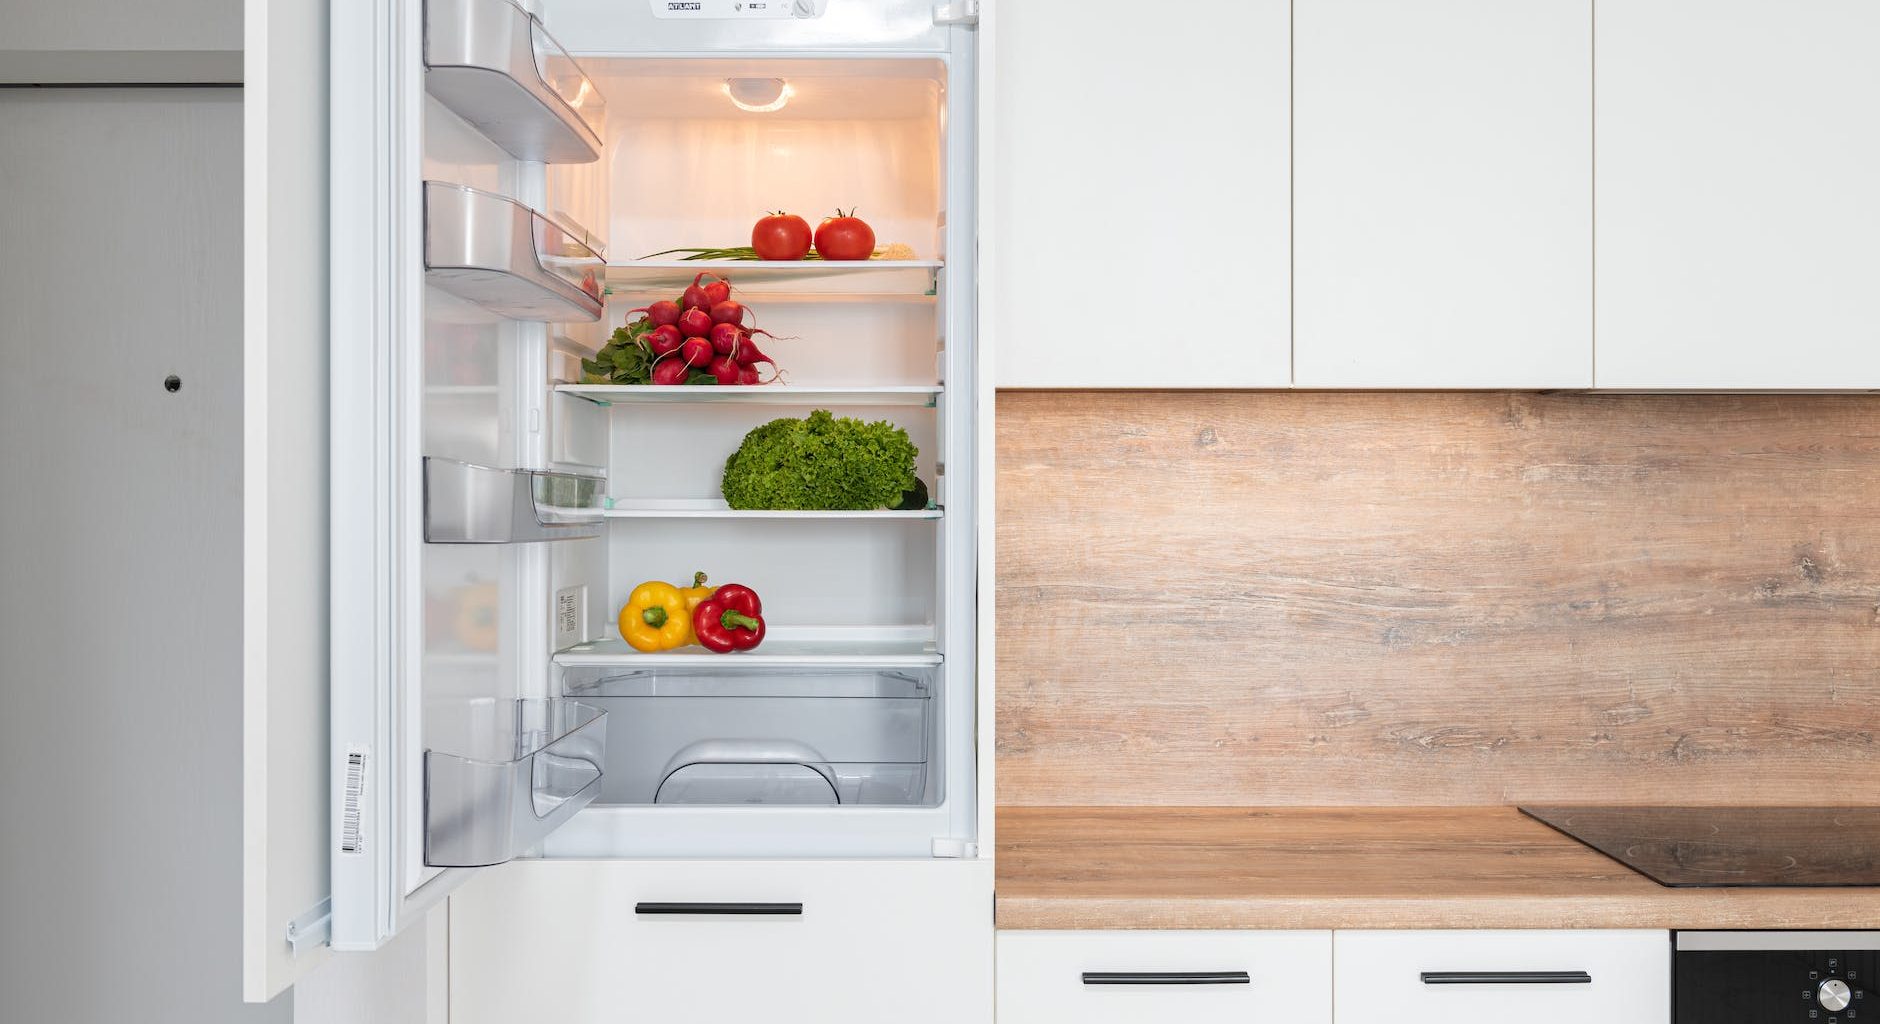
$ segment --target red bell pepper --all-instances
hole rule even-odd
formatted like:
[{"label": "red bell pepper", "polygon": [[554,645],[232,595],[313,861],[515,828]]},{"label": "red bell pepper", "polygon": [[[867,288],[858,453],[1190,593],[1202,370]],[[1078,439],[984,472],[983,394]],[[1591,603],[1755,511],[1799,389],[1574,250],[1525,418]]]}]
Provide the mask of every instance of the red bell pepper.
[{"label": "red bell pepper", "polygon": [[701,602],[694,611],[694,632],[699,644],[714,652],[724,653],[755,648],[765,637],[765,624],[761,615],[761,603],[757,594],[748,587],[738,584],[728,584],[718,587],[711,597]]}]

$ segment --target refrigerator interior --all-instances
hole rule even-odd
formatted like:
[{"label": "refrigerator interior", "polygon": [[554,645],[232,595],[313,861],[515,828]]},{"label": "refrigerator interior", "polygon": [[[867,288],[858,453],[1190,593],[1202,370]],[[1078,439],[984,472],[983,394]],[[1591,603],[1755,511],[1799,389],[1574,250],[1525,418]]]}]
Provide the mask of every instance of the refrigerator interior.
[{"label": "refrigerator interior", "polygon": [[[406,795],[425,810],[426,852],[407,859],[407,891],[448,867],[519,856],[955,856],[972,834],[972,598],[970,297],[949,294],[947,248],[971,245],[947,217],[971,198],[967,153],[949,149],[949,122],[970,107],[948,93],[949,58],[929,56],[745,58],[581,57],[574,93],[605,98],[598,160],[549,164],[518,159],[434,95],[423,103],[423,160],[430,250],[423,298],[421,450],[427,459],[520,471],[518,495],[545,472],[597,483],[601,506],[578,509],[592,536],[539,543],[423,544],[419,557],[423,593],[421,729],[428,764]],[[904,511],[778,514],[729,511],[718,492],[724,460],[754,426],[816,409],[903,426],[918,449],[917,474],[930,490],[928,507]],[[778,379],[761,387],[660,388],[582,385],[579,367],[636,308],[677,294],[705,267],[725,277],[765,331]],[[659,579],[685,586],[702,570],[714,584],[742,582],[761,594],[769,636],[755,652],[641,654],[621,642],[615,615],[638,582]],[[688,264],[664,249],[745,244],[755,218],[782,208],[816,223],[837,208],[855,209],[902,258],[852,263]],[[441,271],[440,215],[447,209],[467,223],[514,220],[508,239],[532,238],[538,266],[469,282]],[[782,110],[742,111],[728,96],[728,79],[787,81]]]}]

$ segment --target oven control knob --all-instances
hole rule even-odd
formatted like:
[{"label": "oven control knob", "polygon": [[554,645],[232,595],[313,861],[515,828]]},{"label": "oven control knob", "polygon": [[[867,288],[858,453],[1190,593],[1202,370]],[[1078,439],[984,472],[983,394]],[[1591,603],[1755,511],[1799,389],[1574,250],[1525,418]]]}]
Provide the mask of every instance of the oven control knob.
[{"label": "oven control knob", "polygon": [[1837,978],[1830,978],[1820,983],[1817,994],[1817,1000],[1823,1009],[1833,1012],[1844,1010],[1851,1004],[1851,991],[1847,983]]}]

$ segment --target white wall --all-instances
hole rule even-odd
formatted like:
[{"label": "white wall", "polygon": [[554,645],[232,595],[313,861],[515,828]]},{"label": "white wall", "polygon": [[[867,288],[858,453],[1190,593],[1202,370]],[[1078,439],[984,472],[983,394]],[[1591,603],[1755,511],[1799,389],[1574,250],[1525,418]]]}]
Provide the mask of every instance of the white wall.
[{"label": "white wall", "polygon": [[241,80],[242,32],[241,0],[0,0],[0,82],[236,82]]},{"label": "white wall", "polygon": [[241,992],[242,849],[241,310],[241,91],[222,88],[0,90],[0,356],[0,694],[0,1002],[0,1021],[28,1024],[287,1024],[290,1002],[244,1005]]}]

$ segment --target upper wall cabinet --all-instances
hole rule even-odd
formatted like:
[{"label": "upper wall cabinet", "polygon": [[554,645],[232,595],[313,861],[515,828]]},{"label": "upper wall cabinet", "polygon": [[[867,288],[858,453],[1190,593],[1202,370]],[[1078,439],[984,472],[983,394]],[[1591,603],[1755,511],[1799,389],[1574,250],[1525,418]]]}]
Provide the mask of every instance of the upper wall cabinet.
[{"label": "upper wall cabinet", "polygon": [[1295,383],[1311,388],[1571,388],[1592,384],[1591,0],[1298,0],[1294,8]]},{"label": "upper wall cabinet", "polygon": [[1601,388],[1880,388],[1880,76],[1880,4],[1863,0],[1613,0],[1600,3],[1596,28],[1597,382]]},{"label": "upper wall cabinet", "polygon": [[1286,387],[1290,381],[1289,238],[1289,3],[1285,0],[1197,0],[1169,18],[1128,0],[1026,0],[988,6],[981,32],[996,61],[983,109],[987,117],[985,318],[997,385],[1007,387]]}]

